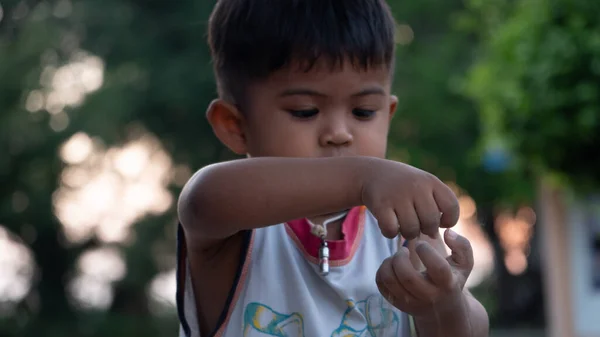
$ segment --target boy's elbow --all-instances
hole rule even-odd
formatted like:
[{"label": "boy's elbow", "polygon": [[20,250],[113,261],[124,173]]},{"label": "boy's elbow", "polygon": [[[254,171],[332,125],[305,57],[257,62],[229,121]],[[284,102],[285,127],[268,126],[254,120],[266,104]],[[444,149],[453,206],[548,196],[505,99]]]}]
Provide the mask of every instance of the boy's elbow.
[{"label": "boy's elbow", "polygon": [[203,224],[206,223],[201,217],[205,205],[202,194],[195,191],[189,186],[192,182],[191,180],[184,188],[184,189],[180,195],[177,206],[178,219],[188,235],[205,231]]},{"label": "boy's elbow", "polygon": [[197,172],[188,182],[184,187],[178,200],[177,211],[179,220],[187,235],[200,238],[216,238],[220,236],[217,230],[220,227],[215,225],[218,221],[218,207],[214,206],[215,201],[211,199],[211,186],[207,182],[206,176],[208,172],[204,169]]}]

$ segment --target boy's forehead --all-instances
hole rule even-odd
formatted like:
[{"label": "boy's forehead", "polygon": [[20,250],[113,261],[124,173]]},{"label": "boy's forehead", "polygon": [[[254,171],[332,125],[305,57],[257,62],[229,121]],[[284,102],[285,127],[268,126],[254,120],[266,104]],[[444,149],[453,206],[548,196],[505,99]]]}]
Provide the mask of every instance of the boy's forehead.
[{"label": "boy's forehead", "polygon": [[389,93],[391,82],[391,72],[388,66],[376,66],[364,68],[355,66],[349,62],[345,62],[341,64],[332,66],[333,65],[323,62],[317,62],[312,67],[308,68],[299,64],[292,64],[273,73],[270,76],[256,84],[265,89],[283,92],[290,89],[296,89],[309,88],[319,90],[325,92],[334,91],[343,92],[347,91],[354,92],[364,91],[366,87],[375,91],[378,87],[386,93]]}]

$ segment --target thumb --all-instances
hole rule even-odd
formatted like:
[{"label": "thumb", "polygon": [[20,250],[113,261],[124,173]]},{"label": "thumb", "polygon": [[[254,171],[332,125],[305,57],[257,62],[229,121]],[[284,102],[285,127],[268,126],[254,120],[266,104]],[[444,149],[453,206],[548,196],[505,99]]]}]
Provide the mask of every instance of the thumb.
[{"label": "thumb", "polygon": [[469,275],[474,265],[474,257],[471,245],[469,240],[450,229],[447,229],[444,234],[444,240],[446,244],[451,250],[451,256],[448,257],[448,261],[463,273],[466,279]]}]

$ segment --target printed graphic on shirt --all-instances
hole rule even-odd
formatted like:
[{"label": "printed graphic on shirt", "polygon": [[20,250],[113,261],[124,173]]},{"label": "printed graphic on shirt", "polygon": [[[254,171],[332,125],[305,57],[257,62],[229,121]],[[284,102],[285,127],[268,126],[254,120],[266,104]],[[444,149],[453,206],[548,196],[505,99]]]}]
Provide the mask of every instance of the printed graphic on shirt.
[{"label": "printed graphic on shirt", "polygon": [[[398,336],[400,331],[400,316],[380,295],[371,295],[366,299],[358,302],[347,300],[347,308],[342,317],[340,324],[329,336],[333,337],[377,337]],[[268,336],[285,337],[306,337],[304,331],[304,319],[302,313],[283,314],[264,304],[253,302],[246,306],[244,314],[243,337],[264,337]]]},{"label": "printed graphic on shirt", "polygon": [[300,313],[285,314],[279,313],[268,306],[260,303],[253,302],[248,304],[245,309],[244,315],[243,332],[243,337],[266,336],[289,337],[304,337],[304,322],[303,317]]}]

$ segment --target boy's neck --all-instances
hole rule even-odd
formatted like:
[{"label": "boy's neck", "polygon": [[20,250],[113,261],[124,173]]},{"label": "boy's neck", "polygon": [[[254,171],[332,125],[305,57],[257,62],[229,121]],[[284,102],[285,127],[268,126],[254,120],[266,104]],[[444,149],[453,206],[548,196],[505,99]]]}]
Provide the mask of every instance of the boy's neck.
[{"label": "boy's neck", "polygon": [[[332,241],[339,240],[344,240],[344,235],[342,229],[342,224],[346,217],[340,219],[330,223],[327,226],[327,231],[326,240]],[[332,218],[335,214],[320,215],[322,216],[311,217],[309,220],[316,224],[321,224],[328,219]]]},{"label": "boy's neck", "polygon": [[342,240],[344,239],[344,235],[342,229],[342,224],[344,220],[345,219],[341,219],[341,220],[336,221],[328,225],[328,230],[326,238],[326,240],[333,241],[338,240]]}]

